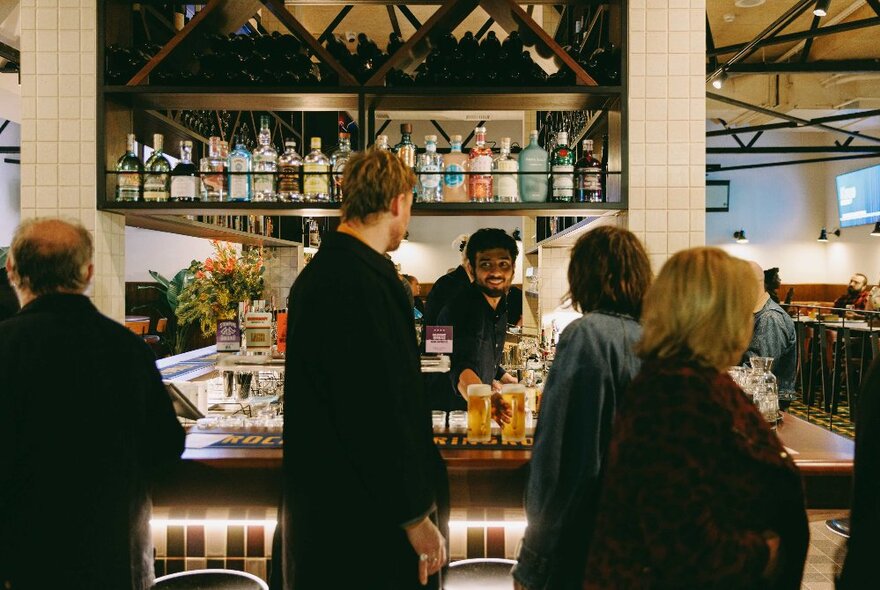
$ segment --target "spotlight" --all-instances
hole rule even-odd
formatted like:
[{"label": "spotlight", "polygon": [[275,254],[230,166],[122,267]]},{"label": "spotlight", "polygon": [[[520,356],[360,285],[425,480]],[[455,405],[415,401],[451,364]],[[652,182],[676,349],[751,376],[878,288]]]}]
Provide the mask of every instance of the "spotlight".
[{"label": "spotlight", "polygon": [[869,234],[872,236],[876,237],[880,237],[880,222],[876,222],[873,231]]},{"label": "spotlight", "polygon": [[748,238],[747,238],[743,229],[733,232],[733,237],[737,243],[744,244],[749,242]]},{"label": "spotlight", "polygon": [[[820,232],[820,234],[817,241],[822,242],[828,242],[828,237],[826,229],[823,227]],[[840,229],[837,228],[831,232],[835,237],[840,237],[841,233]]]},{"label": "spotlight", "polygon": [[404,237],[402,238],[402,242],[406,242],[408,243],[410,239],[410,235],[408,231],[406,231]]},{"label": "spotlight", "polygon": [[816,5],[813,11],[813,14],[818,17],[823,17],[827,16],[827,11],[831,0],[817,0]]},{"label": "spotlight", "polygon": [[716,89],[720,89],[723,87],[724,83],[728,78],[728,75],[726,71],[722,70],[722,72],[712,80],[712,86]]}]

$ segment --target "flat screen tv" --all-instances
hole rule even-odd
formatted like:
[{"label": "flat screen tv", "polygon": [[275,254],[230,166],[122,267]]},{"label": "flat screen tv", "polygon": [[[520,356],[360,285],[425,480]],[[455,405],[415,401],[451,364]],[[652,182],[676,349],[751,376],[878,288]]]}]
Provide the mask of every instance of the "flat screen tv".
[{"label": "flat screen tv", "polygon": [[836,176],[836,181],[840,226],[847,227],[875,223],[880,220],[880,165],[877,165]]}]

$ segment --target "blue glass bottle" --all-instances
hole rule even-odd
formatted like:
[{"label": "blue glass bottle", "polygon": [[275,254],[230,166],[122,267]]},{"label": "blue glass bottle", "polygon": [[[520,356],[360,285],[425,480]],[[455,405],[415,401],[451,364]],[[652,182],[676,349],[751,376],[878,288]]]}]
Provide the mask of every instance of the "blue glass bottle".
[{"label": "blue glass bottle", "polygon": [[530,132],[530,144],[519,153],[520,186],[520,199],[524,202],[543,202],[547,201],[548,186],[549,156],[547,152],[538,145],[538,131],[534,130]]},{"label": "blue glass bottle", "polygon": [[247,202],[251,200],[252,194],[252,156],[245,146],[240,136],[234,140],[234,148],[229,154],[227,162],[227,169],[229,173],[228,188],[229,201]]}]

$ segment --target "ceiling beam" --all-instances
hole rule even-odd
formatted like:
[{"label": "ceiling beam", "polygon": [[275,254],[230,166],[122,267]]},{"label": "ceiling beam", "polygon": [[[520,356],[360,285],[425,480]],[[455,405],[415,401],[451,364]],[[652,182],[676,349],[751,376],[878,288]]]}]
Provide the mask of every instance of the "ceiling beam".
[{"label": "ceiling beam", "polygon": [[4,43],[0,42],[0,57],[16,64],[20,64],[21,58],[19,50]]},{"label": "ceiling beam", "polygon": [[332,35],[338,26],[347,15],[351,11],[353,7],[352,5],[345,5],[339,12],[318,38],[318,43],[323,43]]},{"label": "ceiling beam", "polygon": [[880,0],[867,0],[867,4],[871,7],[878,16],[880,16]]},{"label": "ceiling beam", "polygon": [[[783,44],[845,32],[872,27],[880,25],[880,17],[873,17],[854,21],[821,27],[814,31],[810,30],[783,35],[778,35],[762,40],[756,45],[756,49],[778,44]],[[713,48],[707,47],[707,57],[714,57],[738,51],[745,47],[745,43]]]},{"label": "ceiling beam", "polygon": [[[740,63],[724,68],[728,73],[733,74],[738,73],[742,74],[823,73],[858,72],[880,72],[880,59],[845,59],[843,60],[820,60],[804,63],[798,62],[776,63]],[[710,80],[713,76],[712,68],[707,65],[707,71]]]},{"label": "ceiling beam", "polygon": [[[809,55],[815,38],[811,36],[811,37],[806,40],[802,51],[799,60],[802,64],[808,62]],[[814,15],[809,31],[814,33],[818,29],[822,16]]]},{"label": "ceiling beam", "polygon": [[739,133],[758,132],[762,131],[789,128],[794,128],[812,126],[822,123],[859,119],[880,116],[880,109],[875,110],[861,111],[857,112],[810,119],[806,125],[802,125],[791,121],[745,127],[739,127],[727,128],[706,132],[707,137],[731,135]]},{"label": "ceiling beam", "polygon": [[842,145],[838,146],[780,146],[750,147],[746,146],[740,147],[706,147],[706,154],[734,154],[738,155],[753,154],[776,154],[799,153],[871,153],[880,154],[880,146],[863,146]]},{"label": "ceiling beam", "polygon": [[879,158],[880,154],[857,154],[859,155],[838,156],[819,158],[815,158],[800,160],[759,163],[743,165],[727,166],[718,166],[714,164],[707,164],[707,174],[719,172],[772,167],[807,164],[833,161],[850,160],[872,158]]}]

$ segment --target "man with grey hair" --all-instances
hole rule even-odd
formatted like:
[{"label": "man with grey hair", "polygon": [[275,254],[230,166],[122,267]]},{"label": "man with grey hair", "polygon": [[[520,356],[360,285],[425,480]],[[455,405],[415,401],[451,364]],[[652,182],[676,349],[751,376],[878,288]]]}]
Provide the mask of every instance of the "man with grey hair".
[{"label": "man with grey hair", "polygon": [[[0,325],[0,561],[0,587],[22,589],[63,588],[87,589],[100,588],[146,590],[153,582],[153,553],[149,525],[151,506],[149,487],[160,470],[178,460],[182,452],[184,436],[147,344],[123,326],[100,314],[84,293],[94,273],[92,239],[83,226],[52,218],[22,222],[14,235],[5,270],[23,308]],[[33,563],[37,556],[47,561],[42,567]]]}]

